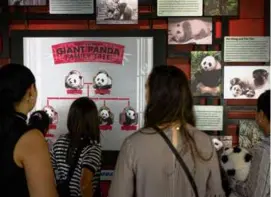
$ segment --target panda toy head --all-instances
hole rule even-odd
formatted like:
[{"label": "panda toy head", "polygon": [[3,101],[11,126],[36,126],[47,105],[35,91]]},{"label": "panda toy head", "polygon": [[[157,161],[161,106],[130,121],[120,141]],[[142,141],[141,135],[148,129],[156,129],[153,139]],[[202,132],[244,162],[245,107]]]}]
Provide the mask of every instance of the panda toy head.
[{"label": "panda toy head", "polygon": [[222,154],[220,159],[221,163],[221,165],[226,173],[227,173],[228,177],[240,181],[245,181],[248,175],[250,168],[252,157],[252,156],[246,149],[239,147],[236,147],[232,148],[225,148],[224,152]]},{"label": "panda toy head", "polygon": [[203,58],[200,64],[201,69],[205,71],[208,71],[217,70],[221,69],[221,65],[220,64],[215,58],[216,57],[211,56],[207,56]]},{"label": "panda toy head", "polygon": [[222,142],[216,138],[214,138],[213,137],[212,142],[217,152],[218,151],[219,151],[224,147],[223,142]]},{"label": "panda toy head", "polygon": [[84,85],[82,74],[81,76],[80,72],[73,70],[74,71],[70,71],[66,78],[65,83],[66,88],[77,89],[82,89],[83,87],[83,83]]},{"label": "panda toy head", "polygon": [[100,88],[111,88],[112,86],[112,80],[111,78],[106,71],[100,71],[100,73],[99,71],[95,77],[94,76],[94,81],[95,87]]}]

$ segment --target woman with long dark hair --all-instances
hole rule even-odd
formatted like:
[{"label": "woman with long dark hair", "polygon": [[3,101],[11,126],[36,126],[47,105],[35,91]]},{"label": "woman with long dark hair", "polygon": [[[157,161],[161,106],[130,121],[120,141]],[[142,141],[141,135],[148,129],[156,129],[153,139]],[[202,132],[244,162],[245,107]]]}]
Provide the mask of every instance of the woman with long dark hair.
[{"label": "woman with long dark hair", "polygon": [[[109,197],[166,197],[164,196],[177,197],[181,196],[188,197],[194,196],[205,197],[220,197],[224,196],[224,192],[222,188],[218,158],[209,136],[195,128],[195,118],[193,112],[193,100],[188,81],[183,71],[173,66],[160,66],[154,67],[146,83],[146,100],[147,104],[145,112],[145,124],[144,128],[128,137],[124,142],[120,151],[109,194]],[[187,172],[185,168],[173,153],[173,148],[184,162],[187,169]],[[195,184],[192,184],[193,180]]]},{"label": "woman with long dark hair", "polygon": [[[51,157],[58,187],[60,192],[62,183],[68,180],[69,192],[69,196],[79,197],[77,196],[88,197],[93,197],[99,188],[99,180],[101,164],[101,156],[100,135],[98,115],[98,111],[95,103],[87,97],[82,97],[73,102],[69,110],[67,122],[68,134],[60,136],[59,138],[53,146],[51,153]],[[73,172],[70,175],[69,172],[72,166],[74,166]],[[76,159],[76,154],[79,157]]]},{"label": "woman with long dark hair", "polygon": [[56,197],[57,193],[55,188],[53,170],[50,161],[50,157],[45,139],[40,131],[36,129],[29,129],[29,128],[26,122],[28,113],[32,110],[35,105],[37,96],[37,91],[35,85],[35,78],[31,71],[25,66],[17,64],[9,64],[1,67],[0,70],[0,137],[1,141],[0,146],[0,159],[1,163],[0,174],[0,190],[2,195],[8,197],[20,196],[21,197]]}]

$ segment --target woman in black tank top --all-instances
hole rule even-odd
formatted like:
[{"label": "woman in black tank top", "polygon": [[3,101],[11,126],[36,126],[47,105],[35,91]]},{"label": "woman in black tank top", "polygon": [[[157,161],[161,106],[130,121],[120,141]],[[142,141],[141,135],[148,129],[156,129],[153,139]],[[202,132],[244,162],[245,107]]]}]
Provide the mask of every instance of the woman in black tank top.
[{"label": "woman in black tank top", "polygon": [[26,123],[28,113],[32,110],[36,103],[37,93],[35,85],[35,78],[31,71],[25,66],[17,64],[8,64],[0,68],[0,137],[1,141],[0,146],[0,159],[1,163],[0,174],[0,191],[3,196],[8,197],[13,197],[17,196],[24,197],[56,197],[57,194],[54,183],[53,172],[50,161],[47,145],[40,131],[33,129],[29,129]]}]

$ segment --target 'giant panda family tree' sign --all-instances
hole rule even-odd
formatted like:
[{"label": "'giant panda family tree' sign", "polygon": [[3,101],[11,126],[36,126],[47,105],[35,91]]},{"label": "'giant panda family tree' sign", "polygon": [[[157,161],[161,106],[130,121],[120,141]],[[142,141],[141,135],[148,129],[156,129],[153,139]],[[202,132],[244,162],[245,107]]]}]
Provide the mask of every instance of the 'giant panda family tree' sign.
[{"label": "'giant panda family tree' sign", "polygon": [[51,125],[50,136],[56,137],[67,132],[66,125],[67,116],[70,105],[77,98],[84,96],[88,96],[96,102],[99,112],[102,146],[104,150],[119,150],[123,140],[142,125],[143,121],[142,114],[145,106],[144,95],[144,86],[147,76],[153,65],[152,38],[126,37],[83,37],[62,38],[56,37],[45,37],[43,38],[24,38],[24,64],[30,67],[37,78],[37,85],[39,92],[37,104],[37,109],[44,109],[49,115],[51,119]]}]

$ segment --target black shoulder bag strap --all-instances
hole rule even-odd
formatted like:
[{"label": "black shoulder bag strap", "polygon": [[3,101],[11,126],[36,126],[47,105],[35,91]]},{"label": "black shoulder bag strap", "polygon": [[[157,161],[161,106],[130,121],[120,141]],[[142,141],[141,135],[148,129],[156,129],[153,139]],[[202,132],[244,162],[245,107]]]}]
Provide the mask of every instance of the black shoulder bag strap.
[{"label": "black shoulder bag strap", "polygon": [[154,127],[154,128],[160,135],[165,141],[168,145],[171,150],[174,154],[178,161],[182,167],[187,176],[194,191],[196,197],[200,197],[199,196],[198,192],[197,187],[193,178],[187,166],[184,162],[180,155],[176,149],[166,135],[162,130],[157,127]]},{"label": "black shoulder bag strap", "polygon": [[64,181],[68,184],[69,184],[73,175],[75,169],[77,164],[77,162],[79,159],[81,152],[82,151],[84,147],[84,143],[82,142],[81,141],[82,145],[81,143],[77,150],[75,155],[72,161],[72,163],[69,170],[68,174],[68,178]]}]

